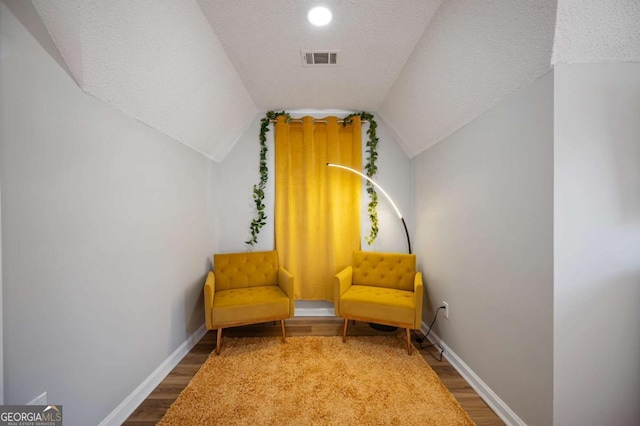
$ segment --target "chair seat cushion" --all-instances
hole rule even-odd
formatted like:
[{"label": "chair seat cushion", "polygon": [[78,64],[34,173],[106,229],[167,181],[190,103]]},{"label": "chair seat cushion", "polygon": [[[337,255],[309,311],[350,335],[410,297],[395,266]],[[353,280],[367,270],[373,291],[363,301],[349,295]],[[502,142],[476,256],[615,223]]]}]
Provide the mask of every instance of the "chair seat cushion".
[{"label": "chair seat cushion", "polygon": [[352,285],[344,294],[340,299],[340,312],[342,316],[358,318],[375,322],[383,319],[387,322],[406,325],[413,327],[415,311],[415,297],[414,292],[410,291],[379,287]]},{"label": "chair seat cushion", "polygon": [[277,318],[284,318],[289,316],[289,299],[279,286],[259,286],[253,287],[224,290],[216,292],[214,298],[212,314],[212,319],[213,325],[222,325],[240,323],[260,322],[260,320],[268,321]]}]

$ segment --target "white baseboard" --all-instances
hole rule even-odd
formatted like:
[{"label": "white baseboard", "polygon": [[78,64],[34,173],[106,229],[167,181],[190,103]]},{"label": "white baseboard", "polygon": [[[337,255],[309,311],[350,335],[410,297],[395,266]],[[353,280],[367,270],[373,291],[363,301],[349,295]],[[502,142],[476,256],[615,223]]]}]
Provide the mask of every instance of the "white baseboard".
[{"label": "white baseboard", "polygon": [[[496,414],[509,426],[526,426],[526,423],[521,419],[516,414],[469,366],[448,347],[436,333],[432,331],[427,338],[432,343],[437,344],[444,350],[443,355],[447,360],[469,384]],[[421,331],[426,335],[428,331],[428,326],[423,321]]]},{"label": "white baseboard", "polygon": [[182,359],[201,339],[206,334],[207,330],[204,324],[190,336],[157,368],[102,421],[98,426],[118,426],[122,424],[149,395]]},{"label": "white baseboard", "polygon": [[309,301],[297,300],[295,304],[294,317],[335,317],[335,313],[333,303],[325,301]]},{"label": "white baseboard", "polygon": [[26,404],[27,405],[47,405],[47,392],[44,392],[38,396],[31,401]]},{"label": "white baseboard", "polygon": [[300,309],[296,308],[294,317],[335,317],[335,313],[333,308],[302,308]]}]

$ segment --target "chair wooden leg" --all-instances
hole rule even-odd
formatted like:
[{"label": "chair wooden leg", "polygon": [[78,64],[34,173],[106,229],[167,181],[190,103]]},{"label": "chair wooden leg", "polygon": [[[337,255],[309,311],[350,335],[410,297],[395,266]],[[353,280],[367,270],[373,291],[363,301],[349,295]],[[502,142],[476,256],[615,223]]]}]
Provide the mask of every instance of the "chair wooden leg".
[{"label": "chair wooden leg", "polygon": [[412,352],[411,337],[410,330],[411,329],[407,328],[406,329],[407,347],[408,353],[410,356]]},{"label": "chair wooden leg", "polygon": [[343,334],[342,338],[343,342],[346,342],[346,338],[348,323],[348,319],[345,319],[344,321]]},{"label": "chair wooden leg", "polygon": [[286,338],[285,325],[284,320],[279,321],[281,322],[282,335],[282,339],[283,343],[286,343]]},{"label": "chair wooden leg", "polygon": [[216,355],[218,355],[220,354],[221,342],[222,332],[222,328],[219,328],[217,331],[217,336],[216,347],[215,351]]}]

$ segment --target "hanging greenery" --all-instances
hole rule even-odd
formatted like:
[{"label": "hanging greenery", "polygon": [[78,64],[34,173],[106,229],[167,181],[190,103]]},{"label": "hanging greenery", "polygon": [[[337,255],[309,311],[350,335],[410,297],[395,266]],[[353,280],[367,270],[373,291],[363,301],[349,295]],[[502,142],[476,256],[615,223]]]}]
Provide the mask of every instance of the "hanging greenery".
[{"label": "hanging greenery", "polygon": [[[377,167],[376,163],[378,158],[377,147],[379,140],[376,133],[377,124],[372,113],[364,112],[349,114],[344,120],[343,125],[346,126],[354,116],[359,116],[361,120],[369,122],[368,139],[366,146],[367,159],[364,168],[365,173],[369,178],[373,178],[377,172]],[[378,224],[377,206],[378,202],[378,195],[372,183],[368,181],[366,183],[366,190],[369,196],[368,211],[371,226],[369,236],[365,238],[368,244],[372,245],[376,239],[379,231]]]},{"label": "hanging greenery", "polygon": [[[287,123],[291,119],[290,114],[284,111],[278,112],[268,111],[261,121],[261,126],[259,138],[260,142],[260,160],[259,164],[260,178],[259,183],[253,186],[253,197],[256,207],[256,216],[252,221],[250,226],[251,238],[244,243],[253,246],[258,242],[258,235],[265,224],[267,217],[265,213],[264,192],[268,178],[268,169],[266,161],[266,155],[268,151],[266,143],[266,134],[269,130],[269,126],[272,120],[276,120],[280,116],[284,116]],[[377,124],[372,114],[364,111],[347,115],[343,121],[343,127],[350,123],[353,117],[358,116],[364,121],[369,121],[368,138],[366,145],[367,160],[364,167],[365,173],[368,177],[373,178],[377,172],[376,164],[378,156],[377,149],[378,139],[376,134]],[[377,210],[378,196],[373,185],[368,180],[366,186],[369,197],[368,212],[371,225],[369,236],[365,238],[369,245],[373,244],[378,234],[378,221]]]},{"label": "hanging greenery", "polygon": [[284,116],[287,123],[290,119],[290,115],[284,111],[278,112],[268,111],[265,116],[261,120],[261,125],[259,138],[260,144],[260,157],[259,166],[260,178],[259,183],[253,186],[253,199],[256,206],[256,216],[252,221],[250,225],[251,238],[244,243],[252,246],[256,244],[258,235],[261,229],[266,223],[266,218],[264,200],[266,184],[268,180],[268,168],[266,160],[268,149],[266,142],[266,134],[269,130],[270,121],[276,119],[280,116]]}]

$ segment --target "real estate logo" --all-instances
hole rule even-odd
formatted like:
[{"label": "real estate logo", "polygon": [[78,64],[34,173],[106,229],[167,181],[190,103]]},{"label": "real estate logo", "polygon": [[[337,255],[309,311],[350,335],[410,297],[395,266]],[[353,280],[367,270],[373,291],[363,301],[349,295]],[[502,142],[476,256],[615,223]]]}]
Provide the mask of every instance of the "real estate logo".
[{"label": "real estate logo", "polygon": [[62,405],[5,405],[0,407],[0,426],[62,426]]}]

